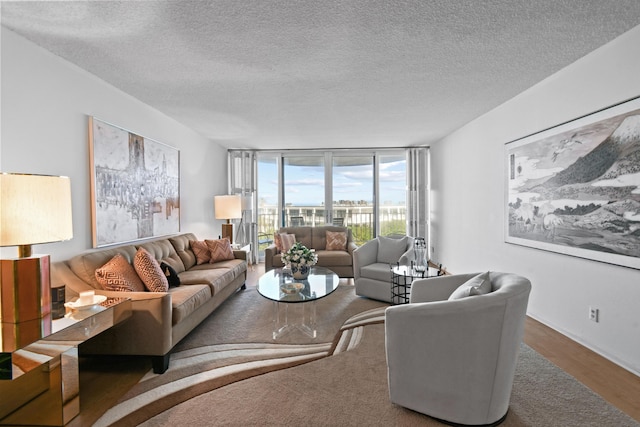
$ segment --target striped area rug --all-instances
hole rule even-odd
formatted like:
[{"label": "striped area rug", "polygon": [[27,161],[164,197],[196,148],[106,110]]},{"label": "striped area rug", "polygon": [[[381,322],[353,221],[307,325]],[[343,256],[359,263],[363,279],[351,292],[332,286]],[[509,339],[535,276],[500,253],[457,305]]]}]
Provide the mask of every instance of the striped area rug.
[{"label": "striped area rug", "polygon": [[235,382],[270,372],[292,367],[352,350],[358,347],[365,325],[384,323],[384,305],[355,315],[346,320],[332,342],[299,344],[253,343],[218,344],[201,346],[172,353],[170,367],[164,374],[158,375],[150,371],[114,406],[105,413],[93,426],[99,427],[138,424],[158,414],[175,405],[199,395]]}]

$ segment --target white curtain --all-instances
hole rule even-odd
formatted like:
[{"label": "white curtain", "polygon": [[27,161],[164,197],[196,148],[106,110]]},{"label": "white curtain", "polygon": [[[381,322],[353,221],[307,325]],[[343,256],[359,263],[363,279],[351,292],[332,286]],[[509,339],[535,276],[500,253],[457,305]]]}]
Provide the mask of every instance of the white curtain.
[{"label": "white curtain", "polygon": [[228,194],[238,194],[242,196],[242,218],[234,221],[236,228],[234,240],[244,246],[251,243],[252,257],[256,261],[258,253],[257,233],[255,201],[256,193],[256,155],[255,151],[249,150],[228,150]]},{"label": "white curtain", "polygon": [[407,184],[408,188],[407,207],[407,235],[414,237],[424,237],[427,242],[429,241],[427,233],[429,229],[428,223],[429,201],[429,176],[428,147],[416,147],[407,149]]}]

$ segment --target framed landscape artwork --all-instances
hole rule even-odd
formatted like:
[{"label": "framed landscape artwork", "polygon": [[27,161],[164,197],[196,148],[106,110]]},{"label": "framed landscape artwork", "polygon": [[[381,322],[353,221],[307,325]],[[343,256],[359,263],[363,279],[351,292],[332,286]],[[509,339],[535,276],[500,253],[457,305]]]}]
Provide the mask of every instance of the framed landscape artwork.
[{"label": "framed landscape artwork", "polygon": [[180,159],[179,150],[105,122],[93,117],[89,117],[93,247],[99,247],[180,232]]},{"label": "framed landscape artwork", "polygon": [[505,144],[506,173],[506,202],[505,240],[508,242],[609,263],[640,269],[640,97],[527,137]]}]

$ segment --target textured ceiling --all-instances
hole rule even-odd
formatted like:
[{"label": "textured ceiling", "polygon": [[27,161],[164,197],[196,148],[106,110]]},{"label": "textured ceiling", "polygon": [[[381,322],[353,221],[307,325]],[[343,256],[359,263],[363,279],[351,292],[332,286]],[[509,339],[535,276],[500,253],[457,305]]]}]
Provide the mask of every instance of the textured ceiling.
[{"label": "textured ceiling", "polygon": [[504,102],[640,23],[640,0],[484,0],[364,1],[360,0],[264,1],[197,1],[171,0],[167,1],[101,1],[1,2],[2,25],[69,61],[224,146],[250,148],[383,147],[430,144]]}]

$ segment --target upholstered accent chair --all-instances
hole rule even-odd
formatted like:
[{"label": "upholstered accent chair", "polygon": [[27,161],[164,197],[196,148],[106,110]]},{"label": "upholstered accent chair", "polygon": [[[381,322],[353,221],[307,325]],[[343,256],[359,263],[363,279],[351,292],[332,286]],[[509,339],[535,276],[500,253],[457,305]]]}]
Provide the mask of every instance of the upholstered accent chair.
[{"label": "upholstered accent chair", "polygon": [[391,303],[391,278],[390,265],[409,265],[413,259],[413,238],[407,236],[395,237],[396,238],[380,236],[365,243],[353,252],[353,267],[355,291],[357,295]]},{"label": "upholstered accent chair", "polygon": [[[468,425],[497,425],[505,419],[508,409],[518,354],[523,335],[526,312],[531,286],[529,279],[510,273],[490,272],[487,277],[491,285],[483,292],[469,280],[475,279],[478,286],[478,274],[463,274],[415,280],[412,285],[409,304],[389,307],[385,313],[386,345],[390,399],[394,403],[449,423]],[[455,293],[454,299],[448,299]]]}]

